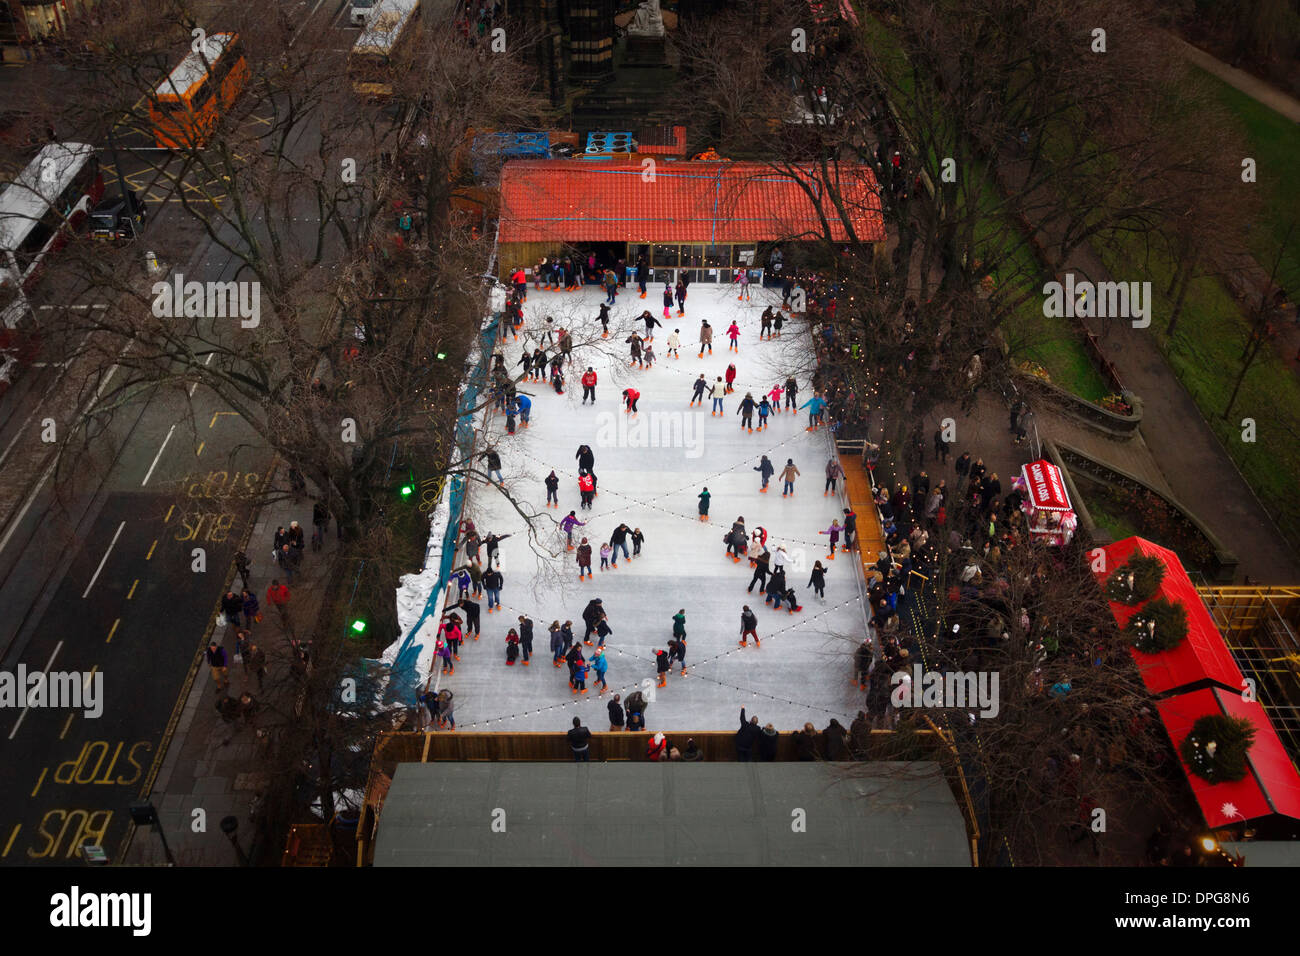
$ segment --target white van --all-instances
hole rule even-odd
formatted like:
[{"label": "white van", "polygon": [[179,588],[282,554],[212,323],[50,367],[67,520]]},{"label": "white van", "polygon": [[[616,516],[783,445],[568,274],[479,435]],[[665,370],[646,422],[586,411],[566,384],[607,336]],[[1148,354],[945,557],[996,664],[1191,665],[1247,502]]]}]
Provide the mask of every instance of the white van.
[{"label": "white van", "polygon": [[352,0],[349,15],[350,23],[355,26],[364,26],[371,11],[378,0]]}]

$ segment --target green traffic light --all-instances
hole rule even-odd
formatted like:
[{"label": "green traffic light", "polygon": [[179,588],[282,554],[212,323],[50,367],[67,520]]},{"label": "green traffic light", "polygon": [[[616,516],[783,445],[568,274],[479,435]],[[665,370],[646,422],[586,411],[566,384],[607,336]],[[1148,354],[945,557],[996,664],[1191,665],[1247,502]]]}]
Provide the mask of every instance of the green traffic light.
[{"label": "green traffic light", "polygon": [[355,632],[359,634],[364,632],[367,626],[365,621],[360,619],[352,621],[351,627]]},{"label": "green traffic light", "polygon": [[413,492],[413,486],[407,485],[401,488],[400,492],[403,497],[409,497]]},{"label": "green traffic light", "polygon": [[440,361],[445,360],[448,354],[444,352],[437,352],[436,358]]}]

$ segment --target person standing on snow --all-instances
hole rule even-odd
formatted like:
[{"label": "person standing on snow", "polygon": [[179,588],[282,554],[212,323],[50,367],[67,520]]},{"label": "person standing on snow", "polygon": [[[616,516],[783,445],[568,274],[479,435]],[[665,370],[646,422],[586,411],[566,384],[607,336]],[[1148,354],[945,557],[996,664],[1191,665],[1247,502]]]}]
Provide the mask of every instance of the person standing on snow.
[{"label": "person standing on snow", "polygon": [[783,485],[783,497],[785,497],[793,495],[795,478],[801,474],[794,464],[792,459],[787,459],[787,464],[781,474]]},{"label": "person standing on snow", "polygon": [[785,387],[785,408],[791,410],[797,410],[797,401],[798,385],[795,378],[792,376],[786,380]]},{"label": "person standing on snow", "polygon": [[710,393],[713,401],[711,416],[723,414],[723,400],[729,390],[723,381],[722,377],[719,376],[712,388]]},{"label": "person standing on snow", "polygon": [[739,404],[737,412],[742,417],[741,428],[748,428],[748,433],[753,433],[753,414],[755,407],[755,403],[752,394],[747,392],[746,396]]},{"label": "person standing on snow", "polygon": [[597,374],[592,367],[589,367],[580,379],[583,389],[583,398],[581,404],[585,405],[589,397],[593,405],[596,403],[596,394],[595,390],[598,378]]},{"label": "person standing on snow", "polygon": [[668,338],[667,343],[667,356],[676,359],[680,359],[679,350],[681,344],[679,335],[680,330],[675,328]]},{"label": "person standing on snow", "polygon": [[809,408],[809,425],[806,430],[813,431],[821,426],[826,404],[825,400],[819,395],[815,394],[812,398],[799,407],[800,409]]},{"label": "person standing on snow", "polygon": [[609,334],[609,303],[602,303],[600,307],[599,320],[602,326],[602,338],[607,338]]},{"label": "person standing on snow", "polygon": [[713,331],[711,326],[707,320],[702,320],[699,336],[700,349],[698,357],[703,359],[705,348],[707,347],[709,354],[712,355],[712,341]]},{"label": "person standing on snow", "polygon": [[665,319],[670,315],[673,302],[673,290],[669,282],[665,281],[662,297]]},{"label": "person standing on snow", "polygon": [[581,507],[587,509],[591,508],[595,492],[595,477],[588,471],[584,469],[579,472],[578,481]]},{"label": "person standing on snow", "polygon": [[631,360],[629,365],[642,366],[642,339],[640,335],[634,332],[624,342],[630,344],[630,354]]},{"label": "person standing on snow", "polygon": [[763,311],[761,318],[760,341],[771,337],[772,310],[770,306]]},{"label": "person standing on snow", "polygon": [[827,529],[823,531],[819,531],[819,534],[825,534],[830,536],[830,553],[828,557],[829,560],[834,560],[838,544],[839,537],[842,530],[838,520],[833,520],[832,525]]},{"label": "person standing on snow", "polygon": [[704,394],[709,387],[704,374],[702,372],[693,384],[693,393],[692,400],[689,407],[692,407],[698,403],[702,405]]},{"label": "person standing on snow", "polygon": [[577,549],[576,557],[580,572],[580,581],[584,579],[584,574],[588,577],[592,576],[591,562],[592,558],[592,550],[587,538],[583,537]]},{"label": "person standing on snow", "polygon": [[678,310],[677,314],[680,316],[685,314],[685,303],[687,296],[687,284],[684,278],[679,278],[676,285],[676,299],[678,306]]},{"label": "person standing on snow", "polygon": [[738,324],[733,320],[727,331],[727,334],[730,340],[729,351],[733,350],[738,352],[738,340],[741,334]]},{"label": "person standing on snow", "polygon": [[699,504],[698,508],[699,512],[699,520],[703,521],[707,521],[708,517],[710,494],[706,485],[699,496]]},{"label": "person standing on snow", "polygon": [[766,493],[768,489],[768,484],[770,479],[775,472],[774,467],[767,455],[762,455],[760,465],[752,469],[760,472],[762,483],[760,490],[761,493]]}]

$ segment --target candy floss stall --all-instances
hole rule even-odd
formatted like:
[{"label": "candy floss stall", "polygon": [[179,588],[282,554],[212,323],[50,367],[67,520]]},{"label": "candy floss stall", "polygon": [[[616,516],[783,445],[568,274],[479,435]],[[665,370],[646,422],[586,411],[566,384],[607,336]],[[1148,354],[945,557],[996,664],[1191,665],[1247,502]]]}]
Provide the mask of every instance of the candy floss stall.
[{"label": "candy floss stall", "polygon": [[1061,545],[1069,543],[1077,526],[1077,517],[1072,507],[1059,469],[1045,459],[1023,465],[1020,477],[1013,479],[1013,486],[1023,494],[1021,509],[1027,517],[1030,533],[1045,538],[1050,544]]}]

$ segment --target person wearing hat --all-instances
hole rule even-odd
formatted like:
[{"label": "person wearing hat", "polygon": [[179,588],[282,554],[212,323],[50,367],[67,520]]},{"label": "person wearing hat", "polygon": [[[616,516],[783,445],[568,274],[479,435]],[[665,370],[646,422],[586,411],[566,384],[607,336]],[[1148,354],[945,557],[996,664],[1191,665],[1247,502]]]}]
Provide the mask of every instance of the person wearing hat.
[{"label": "person wearing hat", "polygon": [[775,762],[777,751],[777,743],[779,735],[773,724],[769,723],[763,727],[762,732],[758,735],[757,740],[759,759],[764,762]]},{"label": "person wearing hat", "polygon": [[704,760],[703,754],[692,737],[687,742],[685,750],[681,754],[681,760],[688,762],[696,762]]},{"label": "person wearing hat", "polygon": [[648,743],[647,747],[646,756],[648,760],[656,761],[660,761],[668,759],[669,746],[667,739],[662,732],[657,732]]}]

